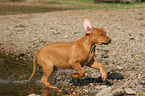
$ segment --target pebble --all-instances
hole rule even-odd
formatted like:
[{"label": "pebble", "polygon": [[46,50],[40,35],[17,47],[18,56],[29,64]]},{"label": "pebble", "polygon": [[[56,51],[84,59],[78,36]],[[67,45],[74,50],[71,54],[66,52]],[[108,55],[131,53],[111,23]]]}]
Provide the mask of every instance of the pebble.
[{"label": "pebble", "polygon": [[92,83],[89,84],[92,86],[94,86],[94,84]]},{"label": "pebble", "polygon": [[74,32],[74,35],[79,35],[81,33],[79,32]]},{"label": "pebble", "polygon": [[135,91],[130,88],[126,88],[128,89],[125,89],[125,93],[128,95],[135,95],[137,93]]},{"label": "pebble", "polygon": [[113,79],[119,80],[120,79],[124,79],[124,76],[122,74],[118,73],[108,73],[108,77],[106,78],[111,79],[112,79],[115,80]]},{"label": "pebble", "polygon": [[64,35],[65,40],[66,39],[69,39],[69,35]]},{"label": "pebble", "polygon": [[145,77],[143,77],[139,79],[139,83],[143,85],[145,85]]},{"label": "pebble", "polygon": [[101,54],[101,58],[108,58],[109,56],[108,57],[108,52],[104,52]]},{"label": "pebble", "polygon": [[113,91],[112,92],[113,96],[120,96],[124,94],[124,90],[122,89],[118,89],[120,88],[116,89]]},{"label": "pebble", "polygon": [[9,63],[9,61],[5,59],[0,59],[0,64]]},{"label": "pebble", "polygon": [[117,66],[117,69],[121,70],[125,67],[122,66]]},{"label": "pebble", "polygon": [[30,94],[27,96],[40,96],[42,95],[38,95],[34,93],[35,94]]},{"label": "pebble", "polygon": [[107,88],[107,86],[106,85],[103,85],[99,86],[95,86],[95,88],[101,90],[105,88]]},{"label": "pebble", "polygon": [[107,93],[107,96],[112,96],[112,88],[110,87],[106,88],[105,88],[98,92],[95,96],[106,96]]}]

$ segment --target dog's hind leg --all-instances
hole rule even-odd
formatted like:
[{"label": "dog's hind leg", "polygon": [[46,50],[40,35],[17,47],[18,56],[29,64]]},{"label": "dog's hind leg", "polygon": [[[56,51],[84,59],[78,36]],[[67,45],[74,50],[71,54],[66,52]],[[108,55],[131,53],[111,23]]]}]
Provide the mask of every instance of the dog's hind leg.
[{"label": "dog's hind leg", "polygon": [[52,73],[54,69],[54,66],[51,60],[47,59],[42,59],[46,61],[40,62],[43,64],[39,64],[42,66],[43,70],[43,75],[41,81],[44,85],[50,88],[58,88],[53,86],[48,82],[48,79]]}]

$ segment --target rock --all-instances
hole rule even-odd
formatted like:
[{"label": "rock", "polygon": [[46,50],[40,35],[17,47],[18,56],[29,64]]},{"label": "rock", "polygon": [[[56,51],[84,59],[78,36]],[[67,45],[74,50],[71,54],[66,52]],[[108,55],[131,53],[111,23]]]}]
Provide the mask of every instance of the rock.
[{"label": "rock", "polygon": [[106,51],[106,50],[101,54],[101,58],[108,58],[109,57],[108,54],[109,51]]},{"label": "rock", "polygon": [[102,82],[102,84],[109,85],[109,86],[113,85],[113,82],[110,82],[110,80],[106,80]]},{"label": "rock", "polygon": [[130,40],[136,40],[134,38],[130,38]]},{"label": "rock", "polygon": [[64,38],[67,39],[69,38],[69,35],[64,35]]},{"label": "rock", "polygon": [[122,74],[118,73],[114,73],[108,72],[107,80],[108,79],[114,79],[112,80],[116,79],[119,80],[120,79],[124,79],[124,76]]},{"label": "rock", "polygon": [[118,71],[119,70],[121,70],[125,67],[121,66],[117,66]]},{"label": "rock", "polygon": [[115,95],[116,96],[122,96],[124,94],[124,90],[122,89],[114,89],[116,90],[112,91],[113,96]]},{"label": "rock", "polygon": [[19,53],[21,54],[15,54],[15,57],[24,57],[26,55],[23,53]]},{"label": "rock", "polygon": [[107,96],[112,96],[112,88],[110,87],[106,88],[105,88],[100,91],[95,95],[93,96],[106,96],[107,93]]},{"label": "rock", "polygon": [[145,36],[141,33],[138,35],[143,36]]},{"label": "rock", "polygon": [[0,64],[9,63],[9,61],[5,59],[0,59]]},{"label": "rock", "polygon": [[80,34],[80,32],[74,32],[74,35],[76,35]]},{"label": "rock", "polygon": [[60,32],[53,32],[53,35],[57,35],[61,33]]},{"label": "rock", "polygon": [[143,85],[145,85],[145,77],[141,77],[143,78],[139,79],[139,83]]},{"label": "rock", "polygon": [[94,84],[92,83],[89,84],[92,86],[94,86]]},{"label": "rock", "polygon": [[106,85],[103,85],[99,86],[95,86],[95,88],[101,90],[105,88],[107,88],[107,86]]},{"label": "rock", "polygon": [[38,95],[34,93],[32,94],[27,95],[30,96],[40,96],[42,95]]},{"label": "rock", "polygon": [[125,93],[128,95],[135,95],[137,93],[135,91],[130,88],[126,88],[128,89],[125,89]]},{"label": "rock", "polygon": [[111,62],[107,59],[104,59],[102,62],[102,64],[107,65],[111,64],[109,63]]},{"label": "rock", "polygon": [[24,55],[26,54],[22,53],[18,55],[20,56],[18,57],[21,57],[26,56]]}]

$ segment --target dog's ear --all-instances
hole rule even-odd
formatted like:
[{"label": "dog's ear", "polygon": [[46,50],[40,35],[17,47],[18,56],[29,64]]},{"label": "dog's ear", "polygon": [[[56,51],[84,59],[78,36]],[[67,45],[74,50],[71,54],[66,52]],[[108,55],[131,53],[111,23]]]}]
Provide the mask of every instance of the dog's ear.
[{"label": "dog's ear", "polygon": [[83,24],[86,34],[91,34],[93,30],[93,28],[90,22],[87,18],[85,18]]}]

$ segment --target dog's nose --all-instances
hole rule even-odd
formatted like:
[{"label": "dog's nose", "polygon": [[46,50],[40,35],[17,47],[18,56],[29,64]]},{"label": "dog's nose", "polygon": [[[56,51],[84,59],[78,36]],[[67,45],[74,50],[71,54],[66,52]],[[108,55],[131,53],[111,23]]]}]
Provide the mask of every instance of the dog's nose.
[{"label": "dog's nose", "polygon": [[109,38],[108,40],[110,44],[111,40],[111,39]]}]

